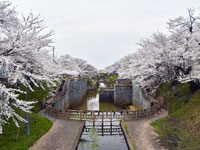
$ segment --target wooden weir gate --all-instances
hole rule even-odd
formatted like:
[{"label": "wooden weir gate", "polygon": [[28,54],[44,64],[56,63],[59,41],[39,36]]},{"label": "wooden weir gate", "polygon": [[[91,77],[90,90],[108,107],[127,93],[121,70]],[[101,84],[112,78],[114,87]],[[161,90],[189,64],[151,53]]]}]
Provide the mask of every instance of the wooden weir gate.
[{"label": "wooden weir gate", "polygon": [[[87,121],[85,124],[85,128],[84,126],[83,133],[81,134],[85,135],[89,134],[87,133],[91,131],[91,129],[95,130],[97,135],[105,136],[116,135],[123,135],[123,133],[122,129],[120,125],[120,124],[119,120],[118,122],[113,122],[115,123],[110,122],[110,124],[103,124],[105,123],[95,124],[95,127],[93,123],[93,125],[89,125]],[[116,123],[118,124],[115,124]]]}]

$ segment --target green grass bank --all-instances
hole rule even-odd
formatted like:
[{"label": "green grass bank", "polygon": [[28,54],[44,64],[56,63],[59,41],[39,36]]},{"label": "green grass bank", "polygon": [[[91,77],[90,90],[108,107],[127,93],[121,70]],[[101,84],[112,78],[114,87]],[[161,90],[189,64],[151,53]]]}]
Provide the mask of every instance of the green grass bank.
[{"label": "green grass bank", "polygon": [[[162,145],[166,147],[170,150],[199,150],[200,148],[200,91],[199,84],[197,84],[197,86],[196,91],[191,92],[192,86],[188,83],[183,84],[177,83],[172,90],[170,99],[170,112],[169,117],[164,118],[151,124],[154,126],[156,132],[160,135],[160,140]],[[165,99],[169,96],[168,85],[168,83],[164,83],[166,84],[161,85],[159,89],[160,96],[157,98],[161,101]]]},{"label": "green grass bank", "polygon": [[[37,113],[41,108],[43,101],[52,95],[50,93],[57,87],[51,87],[49,88],[46,83],[42,86],[46,89],[44,89],[40,87],[33,86],[34,91],[32,91],[28,90],[28,101],[37,101],[37,102],[32,110],[32,113],[29,114],[30,126],[30,134],[26,134],[25,129],[25,123],[18,121],[20,128],[17,128],[12,120],[9,120],[9,124],[4,125],[3,128],[3,134],[0,135],[0,150],[27,150],[36,141],[50,129],[53,124],[51,121],[46,118],[39,116]],[[25,118],[25,113],[20,110],[16,109],[15,109],[18,114],[19,114]],[[20,93],[19,98],[25,100],[26,95]],[[25,91],[25,87],[21,85],[20,88],[21,90]]]}]

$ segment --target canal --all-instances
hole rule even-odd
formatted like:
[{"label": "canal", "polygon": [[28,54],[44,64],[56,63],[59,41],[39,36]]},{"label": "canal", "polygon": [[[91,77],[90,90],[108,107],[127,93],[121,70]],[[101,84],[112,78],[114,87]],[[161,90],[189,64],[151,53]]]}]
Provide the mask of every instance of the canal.
[{"label": "canal", "polygon": [[[129,150],[120,123],[120,121],[114,120],[113,119],[111,123],[110,120],[104,120],[103,124],[100,120],[95,120],[95,124],[92,123],[94,122],[87,121],[85,122],[85,126],[82,133],[77,149],[78,150]],[[124,108],[114,105],[114,103],[104,102],[99,102],[99,96],[98,92],[96,93],[91,93],[86,96],[81,104],[77,107],[72,108],[72,109],[79,110],[89,110],[114,111],[118,111],[124,109]]]},{"label": "canal", "polygon": [[86,121],[85,126],[78,144],[77,150],[129,150],[129,148],[128,147],[119,121],[114,122],[113,121],[111,125],[110,122],[104,122],[103,129],[102,131],[102,123],[98,122],[96,122],[94,128],[92,122],[90,122]]},{"label": "canal", "polygon": [[120,107],[117,106],[113,104],[115,103],[103,102],[99,102],[99,93],[97,92],[93,92],[95,93],[90,93],[85,96],[82,102],[79,106],[75,107],[74,107],[71,109],[78,110],[94,110],[109,111],[118,111],[123,109],[124,108]]}]

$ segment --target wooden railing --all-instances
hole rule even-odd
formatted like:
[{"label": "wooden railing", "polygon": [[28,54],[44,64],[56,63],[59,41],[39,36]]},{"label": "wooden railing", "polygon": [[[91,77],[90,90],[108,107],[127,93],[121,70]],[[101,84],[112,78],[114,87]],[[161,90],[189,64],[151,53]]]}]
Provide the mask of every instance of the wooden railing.
[{"label": "wooden railing", "polygon": [[51,103],[46,106],[46,109],[47,113],[55,116],[67,119],[78,120],[86,120],[98,122],[98,121],[101,122],[108,121],[108,118],[112,123],[112,121],[117,120],[128,120],[145,118],[153,115],[161,111],[161,105],[159,104],[157,104],[153,107],[149,109],[145,109],[133,111],[131,110],[112,111],[101,111],[83,110],[62,110],[55,108],[51,107]]}]

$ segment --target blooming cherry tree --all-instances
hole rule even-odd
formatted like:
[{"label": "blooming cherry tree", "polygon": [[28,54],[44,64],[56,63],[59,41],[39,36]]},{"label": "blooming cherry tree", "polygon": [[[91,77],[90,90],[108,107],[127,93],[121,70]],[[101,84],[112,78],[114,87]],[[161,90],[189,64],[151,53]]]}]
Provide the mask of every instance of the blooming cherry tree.
[{"label": "blooming cherry tree", "polygon": [[28,17],[23,17],[20,20],[14,8],[11,8],[11,3],[7,2],[0,2],[0,80],[1,78],[0,85],[0,133],[2,133],[2,125],[6,123],[11,118],[15,123],[17,127],[18,125],[17,120],[24,121],[25,123],[25,120],[15,112],[15,108],[20,109],[25,112],[30,112],[31,107],[33,106],[29,106],[35,102],[26,102],[22,100],[18,99],[18,94],[15,92],[23,92],[16,89],[11,88],[7,88],[8,84],[10,86],[18,83],[27,86],[32,90],[31,83],[33,83],[37,86],[39,85],[35,82],[45,80],[49,77],[47,72],[45,68],[44,61],[40,61],[44,55],[43,51],[48,49],[48,48],[52,42],[51,37],[53,31],[47,32],[45,31],[45,27],[43,24],[43,20],[41,20],[39,16],[34,17],[32,13],[29,14]]},{"label": "blooming cherry tree", "polygon": [[139,42],[140,48],[135,53],[123,58],[119,61],[112,65],[104,69],[105,72],[117,72],[121,78],[130,78],[137,82],[143,87],[148,87],[152,86],[155,90],[161,84],[166,81],[172,81],[176,80],[182,82],[186,82],[195,80],[200,78],[199,74],[194,72],[195,64],[198,64],[200,56],[200,49],[199,51],[200,43],[200,29],[199,31],[200,25],[199,17],[194,15],[193,10],[188,10],[189,14],[189,18],[180,17],[172,19],[168,22],[169,34],[167,35],[159,32],[154,34],[149,38],[143,39]]}]

